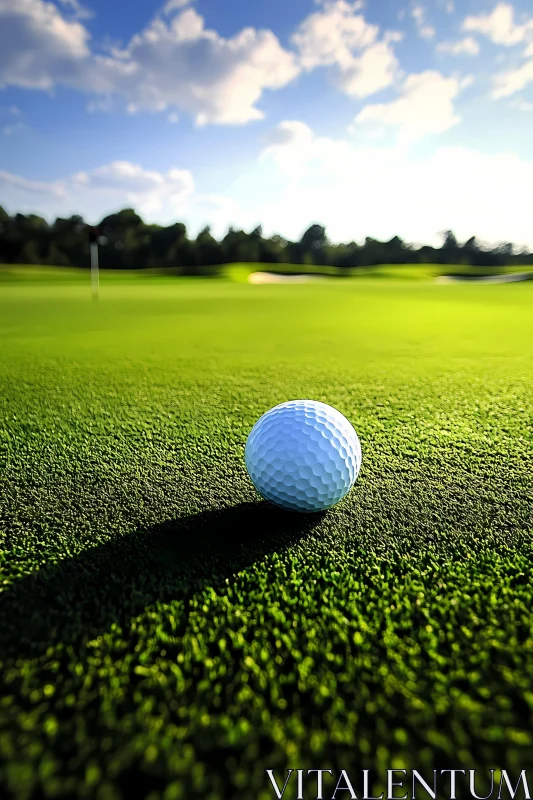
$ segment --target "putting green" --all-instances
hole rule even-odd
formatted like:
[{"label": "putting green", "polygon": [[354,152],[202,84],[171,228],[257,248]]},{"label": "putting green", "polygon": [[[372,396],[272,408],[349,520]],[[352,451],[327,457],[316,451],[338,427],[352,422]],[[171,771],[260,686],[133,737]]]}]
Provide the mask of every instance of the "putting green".
[{"label": "putting green", "polygon": [[[428,779],[435,768],[503,768],[515,776],[527,766],[533,743],[533,641],[532,530],[533,284],[439,286],[425,281],[365,278],[294,285],[252,285],[212,279],[114,279],[102,276],[100,303],[91,303],[89,281],[4,281],[0,286],[0,558],[0,786],[12,797],[183,798],[266,800],[275,796],[265,770],[272,769],[282,787],[287,768],[370,770],[379,777],[389,768],[417,769]],[[358,482],[346,500],[322,516],[303,518],[270,508],[255,494],[242,462],[246,436],[260,414],[280,401],[308,397],[334,405],[353,422],[362,442],[363,464]],[[325,798],[336,785],[324,776]]]}]

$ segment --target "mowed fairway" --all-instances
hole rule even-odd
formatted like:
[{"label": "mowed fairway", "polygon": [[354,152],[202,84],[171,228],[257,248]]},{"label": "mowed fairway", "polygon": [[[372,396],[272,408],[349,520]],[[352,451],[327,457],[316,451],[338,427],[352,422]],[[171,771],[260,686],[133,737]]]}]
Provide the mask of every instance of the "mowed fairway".
[{"label": "mowed fairway", "polygon": [[[516,776],[529,765],[533,739],[533,453],[533,284],[440,286],[409,280],[342,280],[305,285],[253,286],[212,279],[108,279],[103,277],[100,303],[91,303],[89,282],[0,284],[0,777],[1,796],[168,800],[265,800],[276,796],[265,769],[273,769],[281,788],[289,769],[373,770],[378,795],[388,768],[418,769],[430,782],[433,768],[503,768]],[[336,407],[354,423],[364,450],[360,477],[348,498],[325,514],[308,517],[273,509],[257,497],[242,462],[246,437],[256,419],[275,403],[296,398],[318,399]],[[324,776],[324,797],[330,797],[337,780]],[[295,782],[283,797],[297,798]]]}]

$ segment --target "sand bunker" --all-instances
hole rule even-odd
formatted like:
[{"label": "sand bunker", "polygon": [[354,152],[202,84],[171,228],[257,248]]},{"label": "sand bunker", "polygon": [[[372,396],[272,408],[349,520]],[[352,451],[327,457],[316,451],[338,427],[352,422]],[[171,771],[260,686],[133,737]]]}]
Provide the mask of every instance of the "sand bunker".
[{"label": "sand bunker", "polygon": [[286,275],[263,272],[256,272],[251,274],[247,277],[249,282],[255,284],[282,283],[304,283],[327,280],[326,276],[312,275]]},{"label": "sand bunker", "polygon": [[531,280],[533,279],[533,273],[516,273],[512,274],[505,274],[490,276],[471,277],[461,276],[438,276],[435,280],[436,283],[441,284],[464,283],[504,283]]}]

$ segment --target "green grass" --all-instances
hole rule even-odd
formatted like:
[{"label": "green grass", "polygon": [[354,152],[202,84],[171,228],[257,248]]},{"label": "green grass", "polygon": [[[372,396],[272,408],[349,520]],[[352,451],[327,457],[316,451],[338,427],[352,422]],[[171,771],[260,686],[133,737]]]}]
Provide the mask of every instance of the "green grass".
[{"label": "green grass", "polygon": [[[0,286],[4,283],[10,283],[14,282],[21,283],[44,284],[69,283],[86,283],[89,275],[89,269],[84,269],[69,267],[63,267],[10,264],[0,264]],[[154,270],[140,270],[136,271],[120,270],[106,270],[103,274],[106,283],[119,281],[120,282],[159,277]]]},{"label": "green grass", "polygon": [[322,275],[332,277],[404,279],[429,281],[441,275],[479,277],[490,275],[520,273],[533,273],[533,265],[507,266],[494,268],[452,264],[388,264],[364,267],[346,268],[338,268],[330,266],[282,264],[241,263],[222,266],[222,275],[238,282],[246,282],[251,272],[264,271],[289,275],[296,274]]},{"label": "green grass", "polygon": [[[351,268],[339,268],[331,266],[310,265],[242,263],[218,265],[205,268],[212,274],[208,277],[216,277],[240,283],[247,283],[250,273],[262,271],[285,275],[303,274],[318,275],[325,277],[399,279],[430,281],[441,275],[480,277],[491,275],[519,273],[533,273],[533,265],[508,266],[494,268],[452,264],[389,264]],[[0,264],[0,284],[16,282],[48,284],[53,283],[78,283],[87,281],[88,269],[29,265],[12,265]],[[102,272],[106,283],[154,280],[174,280],[181,272],[177,269],[107,270]]]},{"label": "green grass", "polygon": [[[427,282],[372,278],[316,284],[252,286],[224,280],[150,280],[102,275],[101,302],[91,304],[89,282],[4,282],[0,287],[0,671],[0,795],[18,798],[266,800],[275,796],[264,770],[274,769],[282,785],[286,768],[343,768],[359,777],[362,769],[416,768],[430,781],[432,768],[505,768],[515,775],[528,765],[533,743],[532,428],[533,338],[533,284],[437,286]],[[260,501],[246,475],[242,457],[247,434],[260,414],[279,401],[305,396],[331,403],[350,418],[362,439],[363,467],[350,497],[324,515],[303,517],[272,509]]]}]

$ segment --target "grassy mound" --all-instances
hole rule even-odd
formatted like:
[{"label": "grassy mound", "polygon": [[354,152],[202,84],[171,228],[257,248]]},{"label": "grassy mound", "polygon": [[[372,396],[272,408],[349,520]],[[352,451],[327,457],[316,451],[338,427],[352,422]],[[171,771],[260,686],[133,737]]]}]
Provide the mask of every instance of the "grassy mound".
[{"label": "grassy mound", "polygon": [[[425,282],[376,279],[259,287],[227,281],[103,279],[100,303],[91,303],[89,283],[3,283],[0,294],[0,645],[0,786],[8,797],[264,800],[275,796],[265,770],[273,769],[281,785],[287,768],[370,770],[381,777],[388,768],[418,769],[429,780],[433,768],[506,768],[517,776],[531,754],[533,713],[532,458],[533,284],[439,287]],[[355,489],[341,504],[321,516],[300,517],[273,509],[258,498],[246,475],[242,457],[247,434],[260,414],[279,401],[301,397],[329,402],[351,419],[361,438],[364,464]],[[325,776],[325,798],[334,789]]]}]

